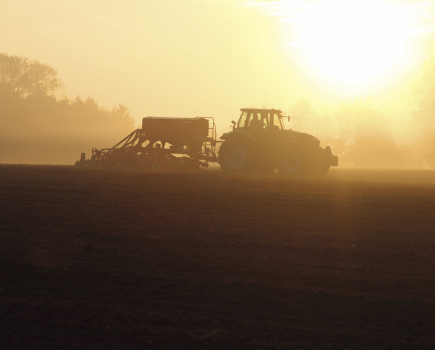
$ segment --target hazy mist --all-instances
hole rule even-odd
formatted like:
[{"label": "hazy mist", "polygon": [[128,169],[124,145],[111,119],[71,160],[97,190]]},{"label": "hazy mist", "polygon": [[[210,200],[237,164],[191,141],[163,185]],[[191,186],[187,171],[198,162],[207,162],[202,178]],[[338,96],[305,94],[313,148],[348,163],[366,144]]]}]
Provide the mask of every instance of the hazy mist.
[{"label": "hazy mist", "polygon": [[92,147],[110,147],[140,125],[141,118],[148,116],[184,117],[206,116],[215,118],[219,135],[229,129],[230,121],[238,118],[240,107],[276,108],[291,116],[291,128],[310,133],[319,138],[323,146],[329,144],[340,159],[340,166],[371,167],[429,168],[435,166],[434,122],[435,64],[431,57],[435,55],[433,20],[435,5],[425,1],[354,2],[312,1],[165,0],[156,2],[118,1],[19,0],[12,2],[1,1],[0,28],[2,42],[0,68],[0,163],[33,163],[72,164],[84,152],[90,153]]}]

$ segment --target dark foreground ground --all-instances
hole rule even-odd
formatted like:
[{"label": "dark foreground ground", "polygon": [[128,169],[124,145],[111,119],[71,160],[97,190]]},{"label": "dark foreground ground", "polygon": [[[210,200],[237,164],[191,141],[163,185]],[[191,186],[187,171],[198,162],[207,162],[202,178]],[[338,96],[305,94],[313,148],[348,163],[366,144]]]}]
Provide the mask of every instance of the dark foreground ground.
[{"label": "dark foreground ground", "polygon": [[195,174],[150,174],[84,170],[66,167],[0,165],[0,336],[2,349],[166,349],[179,348],[202,349],[435,349],[435,172],[417,171],[334,170],[324,179],[284,179],[277,175],[266,177],[233,177],[211,170]]}]

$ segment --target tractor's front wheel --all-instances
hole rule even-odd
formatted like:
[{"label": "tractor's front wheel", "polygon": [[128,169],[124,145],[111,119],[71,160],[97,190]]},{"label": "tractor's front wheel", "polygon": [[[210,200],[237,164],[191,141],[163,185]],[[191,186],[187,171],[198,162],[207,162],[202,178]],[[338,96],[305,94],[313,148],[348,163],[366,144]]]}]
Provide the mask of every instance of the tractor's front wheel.
[{"label": "tractor's front wheel", "polygon": [[245,173],[251,170],[253,163],[253,154],[251,145],[247,142],[242,140],[229,140],[224,142],[221,146],[219,150],[218,157],[221,168],[224,172],[233,173]]},{"label": "tractor's front wheel", "polygon": [[290,152],[282,154],[278,161],[278,167],[277,165],[278,170],[281,175],[290,176],[298,176],[306,174],[306,167],[304,163],[303,158],[297,153]]}]

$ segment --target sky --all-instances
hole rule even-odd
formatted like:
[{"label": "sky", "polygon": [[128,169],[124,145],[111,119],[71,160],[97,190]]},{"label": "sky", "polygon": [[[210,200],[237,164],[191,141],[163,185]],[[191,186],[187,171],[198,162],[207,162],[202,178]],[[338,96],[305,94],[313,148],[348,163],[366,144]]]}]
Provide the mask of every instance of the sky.
[{"label": "sky", "polygon": [[221,130],[239,116],[241,107],[264,107],[282,109],[286,114],[298,98],[304,97],[317,107],[332,105],[342,97],[370,97],[376,107],[395,118],[405,118],[412,106],[410,102],[410,84],[419,74],[423,61],[434,55],[435,1],[332,0],[326,1],[281,0],[277,1],[230,0],[15,0],[0,0],[0,52],[36,59],[55,68],[66,87],[63,93],[70,98],[91,96],[107,109],[119,103],[127,104],[131,113],[138,121],[147,116],[184,117],[206,116],[215,118]]}]

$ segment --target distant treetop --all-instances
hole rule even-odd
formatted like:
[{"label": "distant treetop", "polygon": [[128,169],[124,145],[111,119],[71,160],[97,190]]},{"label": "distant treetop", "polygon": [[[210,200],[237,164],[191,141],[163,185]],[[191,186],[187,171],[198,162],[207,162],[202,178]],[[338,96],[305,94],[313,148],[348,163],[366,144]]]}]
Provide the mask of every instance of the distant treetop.
[{"label": "distant treetop", "polygon": [[7,53],[0,53],[0,86],[4,89],[10,90],[11,92],[18,93],[22,98],[32,94],[41,93],[47,95],[51,95],[64,88],[64,86],[60,78],[57,77],[57,70],[50,66],[42,63],[37,60],[31,60],[27,58],[14,55],[9,56]]},{"label": "distant treetop", "polygon": [[412,113],[414,121],[422,126],[427,127],[429,126],[433,128],[435,117],[435,56],[424,62],[422,72],[418,79],[413,83],[412,90],[416,103],[417,101],[417,110]]}]

